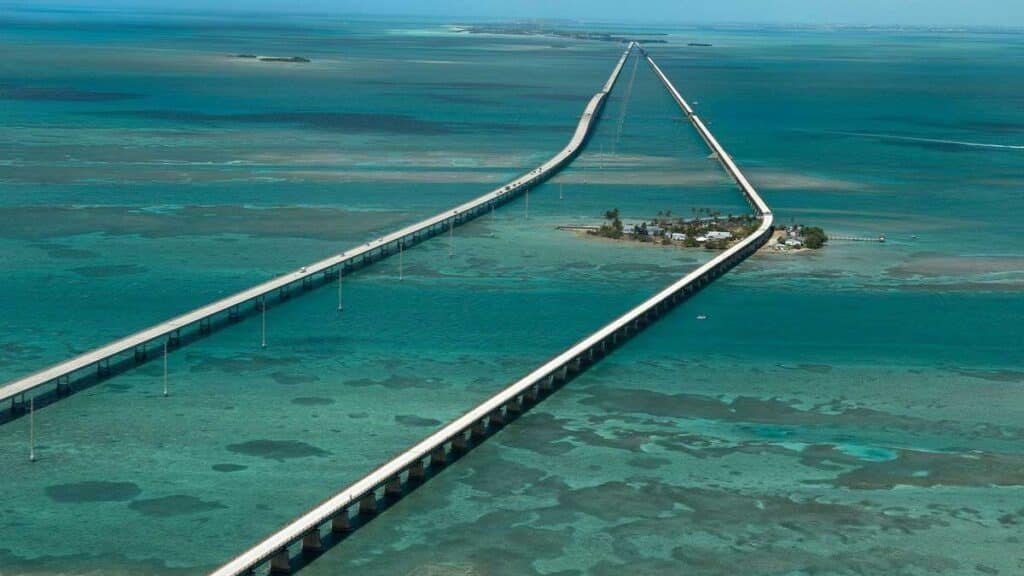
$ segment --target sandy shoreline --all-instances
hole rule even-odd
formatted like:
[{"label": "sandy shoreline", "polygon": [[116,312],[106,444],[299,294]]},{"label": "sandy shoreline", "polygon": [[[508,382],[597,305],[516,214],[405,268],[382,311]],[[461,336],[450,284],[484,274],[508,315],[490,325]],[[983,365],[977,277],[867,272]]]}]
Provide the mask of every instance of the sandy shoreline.
[{"label": "sandy shoreline", "polygon": [[[619,239],[591,234],[588,230],[578,229],[569,229],[564,231],[572,232],[575,236],[589,240],[602,241],[616,243],[627,243],[631,245],[662,248],[678,248],[686,250],[708,250],[703,246],[696,246],[690,247],[684,246],[681,242],[675,241],[669,244],[664,244],[660,241],[644,242],[635,241],[624,238]],[[802,247],[800,248],[789,248],[779,251],[772,249],[771,246],[775,245],[778,239],[786,234],[786,230],[775,230],[768,242],[758,249],[758,253],[782,254],[789,254],[809,252],[814,252],[811,249]],[[738,241],[730,243],[729,247],[733,246]],[[722,250],[712,250],[715,251],[724,251]]]}]

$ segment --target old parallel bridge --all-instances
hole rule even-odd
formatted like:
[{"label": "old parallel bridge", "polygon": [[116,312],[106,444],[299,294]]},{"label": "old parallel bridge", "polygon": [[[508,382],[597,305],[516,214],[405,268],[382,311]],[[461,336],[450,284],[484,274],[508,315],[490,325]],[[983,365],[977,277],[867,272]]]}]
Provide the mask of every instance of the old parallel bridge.
[{"label": "old parallel bridge", "polygon": [[[762,223],[752,234],[670,285],[458,418],[447,424],[214,571],[210,576],[234,576],[253,573],[262,566],[269,565],[270,573],[288,573],[317,557],[326,546],[340,541],[353,530],[374,517],[380,510],[396,501],[547,395],[669,310],[748,257],[769,240],[773,230],[773,213],[721,145],[647,52],[641,48],[641,53],[720,163],[737,184]],[[590,102],[605,98],[633,45],[630,45],[604,89]]]}]

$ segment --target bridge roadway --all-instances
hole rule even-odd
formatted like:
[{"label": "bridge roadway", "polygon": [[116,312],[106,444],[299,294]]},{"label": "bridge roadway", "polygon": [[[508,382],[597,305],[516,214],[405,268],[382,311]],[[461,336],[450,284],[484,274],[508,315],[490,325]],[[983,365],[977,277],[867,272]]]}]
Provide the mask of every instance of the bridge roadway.
[{"label": "bridge roadway", "polygon": [[[353,528],[370,519],[380,510],[421,484],[426,478],[477,444],[533,404],[677,304],[755,252],[770,239],[773,229],[773,213],[720,144],[649,55],[641,47],[641,52],[679,106],[737,184],[761,221],[756,231],[597,331],[553,358],[484,402],[394,457],[383,465],[302,515],[251,548],[214,571],[210,576],[231,576],[254,573],[257,568],[269,562],[271,573],[287,573],[322,553],[325,537],[332,541],[343,539]],[[290,555],[289,547],[299,547],[299,555]]]},{"label": "bridge roadway", "polygon": [[[182,330],[195,329],[201,334],[207,334],[216,320],[233,321],[243,313],[259,310],[275,292],[281,300],[287,298],[290,289],[297,285],[307,289],[316,280],[325,283],[345,272],[373,262],[471,220],[516,197],[550,177],[575,157],[587,139],[634,45],[630,43],[600,91],[590,99],[568,144],[555,155],[535,169],[488,193],[431,217],[342,253],[308,265],[298,270],[235,294],[9,383],[0,388],[0,403],[10,400],[11,418],[25,410],[25,394],[47,384],[56,384],[55,398],[71,391],[74,380],[86,377],[96,379],[110,374],[110,360],[127,355],[122,361],[139,363],[147,360],[147,348],[155,343],[161,349],[165,338],[171,348],[181,344]],[[82,377],[84,369],[89,369],[90,373]],[[241,308],[247,305],[253,305],[246,311]]]}]

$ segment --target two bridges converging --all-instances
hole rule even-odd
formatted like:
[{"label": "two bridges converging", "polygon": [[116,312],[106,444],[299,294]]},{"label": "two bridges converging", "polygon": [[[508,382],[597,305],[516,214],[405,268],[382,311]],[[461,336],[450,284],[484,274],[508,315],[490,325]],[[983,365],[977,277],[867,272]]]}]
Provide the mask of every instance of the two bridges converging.
[{"label": "two bridges converging", "polygon": [[444,232],[488,212],[547,180],[573,159],[584,146],[628,57],[636,47],[718,160],[735,181],[761,222],[753,233],[566,350],[320,504],[214,571],[215,576],[246,574],[268,564],[271,572],[286,573],[304,565],[432,476],[660,316],[757,251],[772,237],[773,214],[727,153],[647,52],[636,43],[629,43],[602,89],[590,99],[568,144],[545,163],[501,187],[454,208],[347,251],[197,309],[0,387],[0,403],[10,402],[10,410],[0,417],[0,423],[26,413],[26,396],[43,405],[156,357],[154,351],[176,349],[248,314],[265,313],[266,308],[287,299],[290,294],[340,280],[344,275]]}]

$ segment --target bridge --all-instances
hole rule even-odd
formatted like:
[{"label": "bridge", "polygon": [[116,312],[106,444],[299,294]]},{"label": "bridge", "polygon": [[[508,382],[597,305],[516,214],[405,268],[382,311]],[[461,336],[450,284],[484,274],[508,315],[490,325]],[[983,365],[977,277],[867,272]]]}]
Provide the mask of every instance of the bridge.
[{"label": "bridge", "polygon": [[[342,540],[350,533],[485,439],[666,312],[754,253],[770,239],[773,229],[773,213],[721,145],[647,52],[640,47],[642,55],[727,172],[735,181],[761,222],[753,233],[542,365],[477,406],[391,459],[362,478],[310,510],[214,571],[210,576],[233,576],[252,573],[261,566],[269,564],[270,573],[288,573],[317,557],[326,547]],[[607,93],[614,81],[614,76],[599,95]]]},{"label": "bridge", "polygon": [[[57,400],[78,389],[155,358],[152,352],[167,354],[171,350],[202,337],[247,315],[266,312],[267,308],[289,298],[291,294],[341,279],[343,275],[394,254],[489,212],[550,178],[573,159],[585,144],[622,69],[634,46],[630,42],[600,91],[589,100],[571,138],[565,147],[544,163],[504,185],[472,200],[349,250],[303,267],[298,270],[232,295],[6,384],[0,388],[0,405],[10,400],[10,409],[6,418],[0,416],[0,424],[26,412],[26,406],[36,406]],[[33,404],[26,400],[26,393],[37,396]],[[40,387],[55,386],[45,394],[40,394]]]}]

